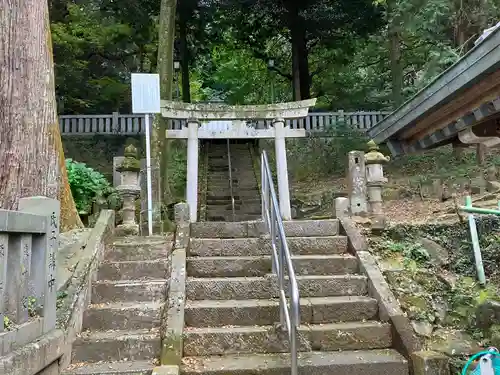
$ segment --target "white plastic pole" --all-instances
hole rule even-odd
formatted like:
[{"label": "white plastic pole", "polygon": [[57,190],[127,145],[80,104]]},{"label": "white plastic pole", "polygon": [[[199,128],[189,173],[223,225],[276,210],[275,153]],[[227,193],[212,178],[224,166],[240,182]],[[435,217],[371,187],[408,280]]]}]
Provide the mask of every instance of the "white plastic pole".
[{"label": "white plastic pole", "polygon": [[145,114],[145,123],[146,145],[146,161],[147,183],[147,194],[148,216],[148,231],[150,237],[153,233],[153,227],[152,190],[152,185],[151,162],[151,146],[150,148],[151,142],[150,135],[149,114]]}]

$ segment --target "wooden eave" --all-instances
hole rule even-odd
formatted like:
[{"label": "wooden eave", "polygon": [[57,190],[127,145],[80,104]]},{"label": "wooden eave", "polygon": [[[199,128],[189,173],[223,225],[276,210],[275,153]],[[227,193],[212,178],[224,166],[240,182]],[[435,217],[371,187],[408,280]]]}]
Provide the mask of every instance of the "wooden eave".
[{"label": "wooden eave", "polygon": [[481,125],[481,132],[492,133],[484,127],[493,126],[497,123],[496,119],[500,116],[500,47],[500,28],[489,35],[486,39],[434,80],[425,88],[391,114],[368,131],[368,135],[377,143],[387,143],[394,155],[414,152],[435,147],[452,142],[457,138],[458,133],[466,129]]}]

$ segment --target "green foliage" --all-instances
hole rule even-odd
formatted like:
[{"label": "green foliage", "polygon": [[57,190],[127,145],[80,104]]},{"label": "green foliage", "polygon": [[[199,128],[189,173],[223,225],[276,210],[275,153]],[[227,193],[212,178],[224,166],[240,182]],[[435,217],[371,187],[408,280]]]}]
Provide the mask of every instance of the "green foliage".
[{"label": "green foliage", "polygon": [[170,184],[174,202],[178,202],[184,200],[185,195],[187,171],[187,146],[185,141],[179,140],[171,141],[168,167]]},{"label": "green foliage", "polygon": [[12,321],[5,315],[4,314],[3,321],[4,327],[7,331],[11,329],[12,325]]},{"label": "green foliage", "polygon": [[290,169],[294,174],[296,180],[312,179],[322,176],[337,175],[344,176],[347,163],[347,155],[349,151],[356,150],[366,150],[366,143],[368,140],[364,134],[350,127],[344,123],[337,123],[336,126],[332,126],[325,132],[324,136],[313,135],[303,139],[292,139],[287,142],[287,146],[288,158]]},{"label": "green foliage", "polygon": [[114,193],[114,190],[106,179],[103,174],[88,167],[86,164],[73,161],[72,159],[66,159],[66,166],[68,174],[68,178],[74,200],[79,214],[87,214],[91,213],[93,203],[102,198]]}]

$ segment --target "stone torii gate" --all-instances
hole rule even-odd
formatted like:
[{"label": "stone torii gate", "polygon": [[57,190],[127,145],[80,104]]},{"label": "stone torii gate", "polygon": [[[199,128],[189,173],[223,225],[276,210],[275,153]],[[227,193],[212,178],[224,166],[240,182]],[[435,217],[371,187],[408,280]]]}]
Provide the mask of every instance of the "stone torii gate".
[{"label": "stone torii gate", "polygon": [[[187,177],[186,200],[189,206],[190,222],[197,222],[198,190],[198,165],[199,139],[275,139],[276,166],[278,181],[278,190],[281,216],[285,220],[291,220],[291,212],[285,138],[306,137],[305,129],[291,129],[285,125],[285,119],[301,118],[307,116],[310,107],[315,106],[316,98],[302,101],[265,105],[232,106],[223,104],[193,104],[170,101],[162,101],[162,116],[171,119],[187,120],[185,127],[180,130],[167,130],[166,139],[178,138],[187,140]],[[272,127],[261,129],[250,126],[247,122],[254,122],[258,120],[272,120]],[[209,120],[224,122],[228,121],[230,125],[223,127],[210,127]]]}]

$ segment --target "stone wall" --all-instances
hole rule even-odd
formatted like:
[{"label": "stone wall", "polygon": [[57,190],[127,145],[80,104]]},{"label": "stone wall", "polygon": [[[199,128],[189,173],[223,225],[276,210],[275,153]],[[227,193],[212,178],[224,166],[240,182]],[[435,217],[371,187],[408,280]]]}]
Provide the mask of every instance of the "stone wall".
[{"label": "stone wall", "polygon": [[125,146],[129,140],[133,140],[134,145],[138,148],[140,157],[145,157],[144,142],[144,137],[140,136],[130,137],[114,135],[100,135],[96,136],[63,136],[62,141],[66,159],[70,158],[76,161],[85,163],[90,167],[104,174],[107,179],[112,183],[113,167],[113,157],[123,154]]},{"label": "stone wall", "polygon": [[98,266],[104,254],[105,245],[110,239],[114,231],[114,211],[103,210],[79,255],[79,261],[71,279],[62,291],[58,301],[57,316],[57,328],[44,335],[39,339],[16,349],[0,358],[0,374],[5,375],[56,375],[70,363],[72,344],[82,327],[83,314],[90,300],[92,282],[95,278]]}]

